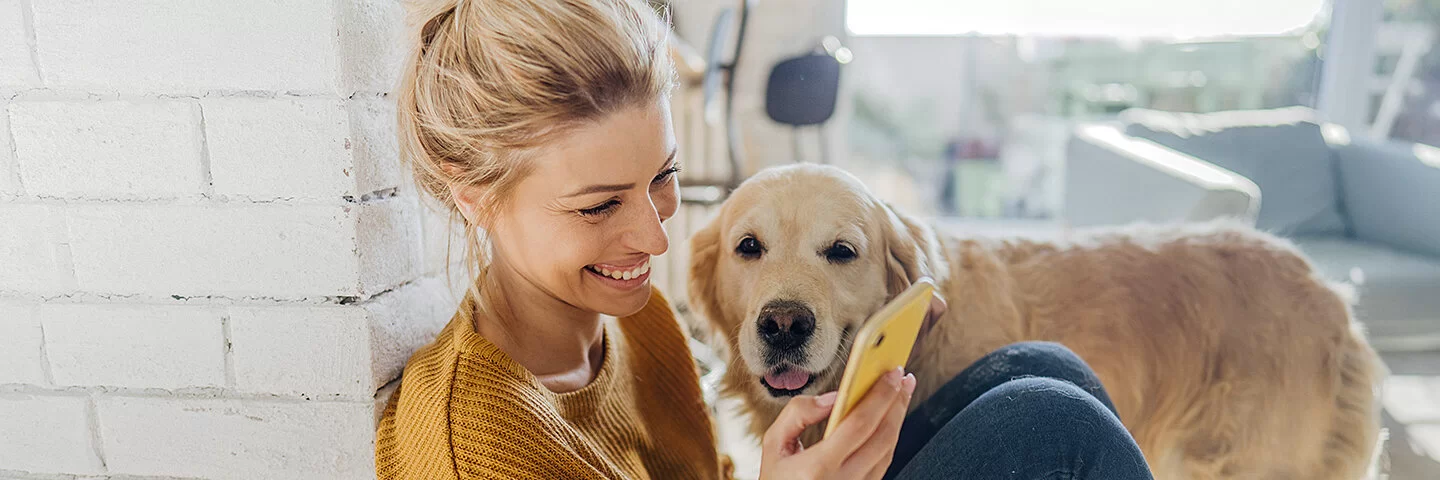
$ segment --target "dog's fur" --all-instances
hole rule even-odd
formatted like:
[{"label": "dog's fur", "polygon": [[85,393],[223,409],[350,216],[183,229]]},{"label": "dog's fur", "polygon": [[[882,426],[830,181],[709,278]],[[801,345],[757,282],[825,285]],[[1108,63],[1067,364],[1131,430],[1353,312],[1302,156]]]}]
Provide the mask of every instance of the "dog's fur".
[{"label": "dog's fur", "polygon": [[[769,394],[759,379],[779,362],[816,373],[802,393],[816,394],[835,389],[848,352],[851,333],[874,311],[920,276],[933,277],[949,306],[918,346],[909,366],[919,380],[912,408],[982,355],[1015,341],[1040,340],[1059,342],[1076,352],[1096,371],[1157,476],[1162,479],[1357,479],[1364,476],[1379,430],[1377,391],[1385,369],[1366,342],[1343,294],[1324,280],[1290,243],[1241,225],[1223,223],[1089,232],[1064,242],[980,240],[945,236],[878,201],[856,178],[836,168],[802,165],[765,170],[735,191],[714,220],[692,238],[688,303],[707,320],[715,344],[728,354],[729,368],[722,382],[725,393],[742,398],[758,439],[789,398]],[[760,307],[775,299],[804,303],[814,311],[816,327],[806,346],[788,356],[766,351],[755,326]],[[819,253],[838,239],[853,247],[859,256],[847,264],[829,261]],[[741,258],[734,249],[747,233],[766,245],[762,258]],[[806,444],[818,440],[818,427],[803,435]]]}]

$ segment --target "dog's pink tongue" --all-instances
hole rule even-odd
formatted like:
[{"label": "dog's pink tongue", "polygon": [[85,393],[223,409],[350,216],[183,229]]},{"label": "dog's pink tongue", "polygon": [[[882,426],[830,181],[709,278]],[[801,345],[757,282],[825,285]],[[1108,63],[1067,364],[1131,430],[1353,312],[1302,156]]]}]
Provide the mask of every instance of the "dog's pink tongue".
[{"label": "dog's pink tongue", "polygon": [[764,377],[767,384],[776,389],[793,390],[803,387],[809,380],[810,375],[803,371],[795,369],[790,369],[782,372],[770,373]]}]

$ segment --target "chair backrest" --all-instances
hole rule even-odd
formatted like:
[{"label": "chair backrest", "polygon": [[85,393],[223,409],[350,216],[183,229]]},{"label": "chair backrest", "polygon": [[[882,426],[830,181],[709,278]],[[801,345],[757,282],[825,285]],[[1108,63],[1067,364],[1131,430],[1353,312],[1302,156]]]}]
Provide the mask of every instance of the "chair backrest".
[{"label": "chair backrest", "polygon": [[1341,213],[1336,160],[1333,152],[1326,142],[1312,110],[1300,107],[1270,110],[1234,111],[1206,114],[1176,113],[1134,109],[1124,112],[1121,116],[1127,134],[1147,139],[1240,174],[1259,186],[1262,198],[1257,227],[1283,235],[1345,235],[1347,230],[1346,220]]}]

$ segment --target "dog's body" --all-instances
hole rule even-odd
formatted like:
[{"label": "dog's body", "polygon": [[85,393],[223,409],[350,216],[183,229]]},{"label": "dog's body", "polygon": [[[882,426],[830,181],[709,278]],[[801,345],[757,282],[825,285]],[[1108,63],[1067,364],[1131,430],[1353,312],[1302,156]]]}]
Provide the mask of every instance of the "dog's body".
[{"label": "dog's body", "polygon": [[[767,170],[736,191],[717,219],[693,238],[689,300],[706,317],[731,354],[724,391],[742,397],[752,416],[752,431],[759,437],[773,421],[789,395],[821,393],[836,388],[854,328],[894,294],[920,276],[934,277],[949,306],[918,346],[908,369],[917,374],[916,405],[982,355],[1018,340],[1057,341],[1079,354],[1097,373],[1159,479],[1361,479],[1379,435],[1376,387],[1384,368],[1365,340],[1342,295],[1330,287],[1289,243],[1242,226],[1216,223],[1179,228],[1145,227],[1087,234],[1065,243],[967,239],[939,236],[929,227],[894,213],[849,175],[832,168],[801,166]],[[808,305],[809,313],[775,316],[776,303]],[[784,342],[775,341],[776,320],[791,332]],[[856,254],[836,255],[829,239]],[[819,438],[816,429],[806,433],[807,444]],[[809,379],[797,389],[800,371]],[[806,258],[817,249],[820,261]],[[802,330],[805,316],[814,326]]]}]

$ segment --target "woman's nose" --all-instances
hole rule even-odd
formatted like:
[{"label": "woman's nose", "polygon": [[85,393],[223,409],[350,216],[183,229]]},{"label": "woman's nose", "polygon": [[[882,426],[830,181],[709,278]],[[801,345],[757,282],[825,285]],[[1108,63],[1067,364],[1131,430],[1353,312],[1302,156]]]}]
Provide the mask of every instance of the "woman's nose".
[{"label": "woman's nose", "polygon": [[628,242],[632,248],[653,256],[660,255],[668,250],[669,240],[663,224],[661,213],[652,202],[649,208],[636,209],[639,213],[632,222]]}]

